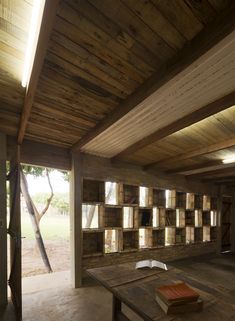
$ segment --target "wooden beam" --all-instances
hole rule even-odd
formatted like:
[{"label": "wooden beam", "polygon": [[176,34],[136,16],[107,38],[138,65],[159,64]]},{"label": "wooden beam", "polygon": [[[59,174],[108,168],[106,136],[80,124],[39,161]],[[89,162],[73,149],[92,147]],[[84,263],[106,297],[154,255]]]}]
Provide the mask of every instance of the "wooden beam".
[{"label": "wooden beam", "polygon": [[144,170],[148,170],[153,168],[156,167],[160,167],[163,165],[168,165],[184,160],[189,159],[207,154],[215,152],[221,150],[231,147],[235,146],[235,138],[231,138],[205,147],[195,149],[182,154],[177,155],[177,156],[165,159],[158,162],[151,163],[147,165],[144,166]]},{"label": "wooden beam", "polygon": [[40,31],[33,64],[29,82],[28,87],[27,85],[24,101],[23,110],[21,116],[20,124],[18,134],[18,144],[22,144],[24,137],[27,125],[30,115],[38,82],[41,71],[46,53],[47,48],[50,35],[53,25],[54,20],[56,13],[59,0],[55,0],[51,1],[45,1],[45,5],[42,19]]},{"label": "wooden beam", "polygon": [[8,286],[7,273],[7,205],[6,198],[7,200],[6,193],[6,156],[7,158],[6,151],[6,136],[0,132],[0,151],[1,149],[0,158],[0,251],[1,255],[0,274],[0,306],[7,304],[7,290]]},{"label": "wooden beam", "polygon": [[184,70],[210,49],[217,44],[234,30],[235,23],[234,19],[235,9],[233,5],[229,10],[223,13],[220,17],[209,24],[190,42],[186,44],[182,50],[170,61],[162,66],[159,70],[145,82],[132,94],[128,98],[118,105],[114,112],[105,117],[101,122],[85,135],[76,143],[72,147],[73,150],[81,149],[85,145],[119,120],[141,103],[152,94],[158,90],[175,76]]},{"label": "wooden beam", "polygon": [[190,114],[185,116],[162,128],[157,130],[157,131],[135,143],[124,150],[114,157],[113,156],[113,160],[117,160],[129,155],[144,147],[153,143],[182,129],[200,121],[227,108],[232,106],[235,102],[235,91],[213,102],[206,105]]},{"label": "wooden beam", "polygon": [[190,175],[184,175],[188,178],[193,179],[200,179],[208,177],[216,178],[222,178],[229,175],[234,176],[235,174],[235,165],[232,166],[228,168],[222,169],[221,168],[216,170],[208,171],[201,173],[194,174]]},{"label": "wooden beam", "polygon": [[165,171],[166,174],[171,174],[182,173],[182,174],[186,173],[190,174],[192,172],[198,172],[205,171],[205,169],[210,167],[219,166],[224,167],[224,165],[221,160],[212,160],[214,161],[210,161],[203,163],[197,164],[189,166],[184,166],[168,170]]}]

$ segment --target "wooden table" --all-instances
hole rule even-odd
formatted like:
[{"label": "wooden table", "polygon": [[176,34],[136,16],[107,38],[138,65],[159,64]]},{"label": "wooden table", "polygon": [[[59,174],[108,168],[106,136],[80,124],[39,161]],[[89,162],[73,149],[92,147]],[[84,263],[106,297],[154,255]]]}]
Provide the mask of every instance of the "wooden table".
[{"label": "wooden table", "polygon": [[[129,320],[123,313],[121,308],[123,303],[126,305],[145,321],[155,321],[160,320],[169,321],[173,320],[186,321],[213,321],[225,321],[234,320],[235,312],[235,305],[227,302],[216,288],[210,287],[203,282],[197,280],[181,270],[173,267],[167,271],[156,269],[143,269],[135,270],[135,263],[124,264],[86,270],[89,275],[100,283],[113,294],[113,302],[112,321],[125,321]],[[171,283],[178,280],[185,281],[198,291],[204,302],[203,312],[168,316],[164,313],[154,299],[155,295],[155,288],[161,285]]]}]

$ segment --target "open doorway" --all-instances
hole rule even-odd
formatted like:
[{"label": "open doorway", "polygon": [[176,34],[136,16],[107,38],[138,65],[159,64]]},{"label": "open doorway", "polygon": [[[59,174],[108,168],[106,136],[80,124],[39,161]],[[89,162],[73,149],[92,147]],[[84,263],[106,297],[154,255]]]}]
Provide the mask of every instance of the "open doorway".
[{"label": "open doorway", "polygon": [[[69,285],[70,255],[70,240],[69,205],[69,173],[53,169],[42,168],[23,165],[25,179],[27,191],[23,191],[21,178],[21,218],[22,240],[22,263],[23,293],[27,293],[37,291],[49,287],[57,286],[59,280],[64,279]],[[35,231],[35,221],[42,239],[39,243],[38,236],[38,231]],[[40,247],[44,244],[44,253]],[[35,219],[32,214],[34,210]],[[32,206],[29,205],[29,201]]]}]

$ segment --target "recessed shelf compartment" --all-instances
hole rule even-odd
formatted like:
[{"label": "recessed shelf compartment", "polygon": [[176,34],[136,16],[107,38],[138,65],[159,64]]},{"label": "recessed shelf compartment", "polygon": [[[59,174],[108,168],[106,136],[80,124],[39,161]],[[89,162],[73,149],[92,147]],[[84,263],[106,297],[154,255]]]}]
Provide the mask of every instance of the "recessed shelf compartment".
[{"label": "recessed shelf compartment", "polygon": [[109,227],[111,228],[120,227],[120,229],[123,225],[123,212],[122,207],[113,207],[105,206],[103,216],[104,214],[103,223],[105,228]]},{"label": "recessed shelf compartment", "polygon": [[123,228],[126,229],[134,228],[134,208],[132,207],[123,207]]},{"label": "recessed shelf compartment", "polygon": [[165,245],[165,230],[164,228],[162,229],[153,229],[152,234],[152,247],[156,247],[157,248],[166,246]]},{"label": "recessed shelf compartment", "polygon": [[210,211],[204,211],[202,214],[202,221],[203,225],[210,225],[211,223],[211,215]]},{"label": "recessed shelf compartment", "polygon": [[194,210],[195,204],[195,195],[192,193],[186,193],[186,209],[189,210]]},{"label": "recessed shelf compartment", "polygon": [[152,229],[150,228],[140,228],[139,231],[139,247],[140,249],[151,248],[152,246]]},{"label": "recessed shelf compartment", "polygon": [[199,243],[203,241],[203,228],[201,227],[196,227],[194,233],[194,239],[195,243]]},{"label": "recessed shelf compartment", "polygon": [[174,190],[167,190],[165,191],[166,201],[166,208],[169,209],[175,209],[176,205],[176,191]]},{"label": "recessed shelf compartment", "polygon": [[87,179],[83,179],[83,202],[86,203],[104,203],[105,199],[105,186],[103,181],[91,180]]},{"label": "recessed shelf compartment", "polygon": [[217,210],[217,198],[215,197],[211,197],[211,210]]},{"label": "recessed shelf compartment", "polygon": [[165,207],[166,205],[166,191],[161,189],[153,189],[153,206],[160,207]]},{"label": "recessed shelf compartment", "polygon": [[210,240],[210,226],[203,226],[203,242],[210,242],[211,238]]},{"label": "recessed shelf compartment", "polygon": [[105,232],[105,254],[114,253],[118,252],[121,250],[122,246],[122,234],[120,230],[118,229],[106,229]]},{"label": "recessed shelf compartment", "polygon": [[202,219],[202,213],[203,213],[201,209],[197,209],[199,210],[195,210],[195,227],[202,227],[203,224]]},{"label": "recessed shelf compartment", "polygon": [[175,244],[175,236],[176,232],[174,227],[166,227],[165,230],[165,246],[170,246]]},{"label": "recessed shelf compartment", "polygon": [[139,203],[139,188],[138,186],[123,184],[123,204],[126,204],[131,205],[129,204],[138,205]]},{"label": "recessed shelf compartment", "polygon": [[186,229],[186,244],[194,243],[195,237],[195,228],[193,227],[187,226]]},{"label": "recessed shelf compartment", "polygon": [[195,211],[191,210],[186,210],[185,215],[185,222],[186,226],[195,226]]},{"label": "recessed shelf compartment", "polygon": [[177,190],[176,195],[176,208],[181,208],[185,209],[186,207],[186,193],[184,192],[178,192]]},{"label": "recessed shelf compartment", "polygon": [[166,209],[166,220],[165,225],[168,226],[176,226],[176,210],[168,209]]},{"label": "recessed shelf compartment", "polygon": [[139,246],[139,234],[138,230],[135,230],[131,231],[123,231],[123,251],[127,251],[138,250]]},{"label": "recessed shelf compartment", "polygon": [[148,207],[152,206],[152,189],[147,187],[141,186],[139,188],[139,206],[142,207]]},{"label": "recessed shelf compartment", "polygon": [[215,241],[217,238],[217,227],[213,226],[212,228],[211,226],[210,233],[210,239],[211,241]]},{"label": "recessed shelf compartment", "polygon": [[119,184],[115,182],[105,182],[105,204],[112,205],[118,205],[119,201]]},{"label": "recessed shelf compartment", "polygon": [[83,231],[83,256],[90,256],[103,255],[104,241],[104,232],[102,231]]},{"label": "recessed shelf compartment", "polygon": [[154,207],[153,210],[153,227],[156,228],[164,228],[165,226],[165,220],[166,212],[165,208],[158,207]]},{"label": "recessed shelf compartment", "polygon": [[203,207],[203,195],[195,194],[194,199],[195,205],[195,209],[202,209]]},{"label": "recessed shelf compartment", "polygon": [[185,244],[186,240],[185,236],[186,236],[185,228],[176,228],[175,240],[175,244]]},{"label": "recessed shelf compartment", "polygon": [[85,229],[91,229],[98,228],[100,227],[99,220],[99,206],[94,204],[82,204],[82,228]]},{"label": "recessed shelf compartment", "polygon": [[203,195],[203,211],[210,211],[211,207],[211,200],[210,196],[206,195]]},{"label": "recessed shelf compartment", "polygon": [[215,227],[217,224],[217,211],[213,210],[211,211],[210,212],[210,223],[212,227]]},{"label": "recessed shelf compartment", "polygon": [[146,208],[139,208],[139,226],[142,227],[152,226],[152,209]]},{"label": "recessed shelf compartment", "polygon": [[185,227],[185,210],[183,209],[176,209],[176,227]]}]

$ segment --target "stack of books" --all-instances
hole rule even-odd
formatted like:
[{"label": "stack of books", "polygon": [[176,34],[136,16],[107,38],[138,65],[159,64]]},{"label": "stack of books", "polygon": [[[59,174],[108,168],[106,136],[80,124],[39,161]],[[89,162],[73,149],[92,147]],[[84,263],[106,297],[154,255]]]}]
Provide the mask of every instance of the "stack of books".
[{"label": "stack of books", "polygon": [[200,298],[198,293],[187,285],[187,284],[183,282],[181,283],[171,284],[162,286],[156,289],[156,300],[157,302],[166,314],[188,313],[189,312],[201,311],[203,306],[203,302]]}]

